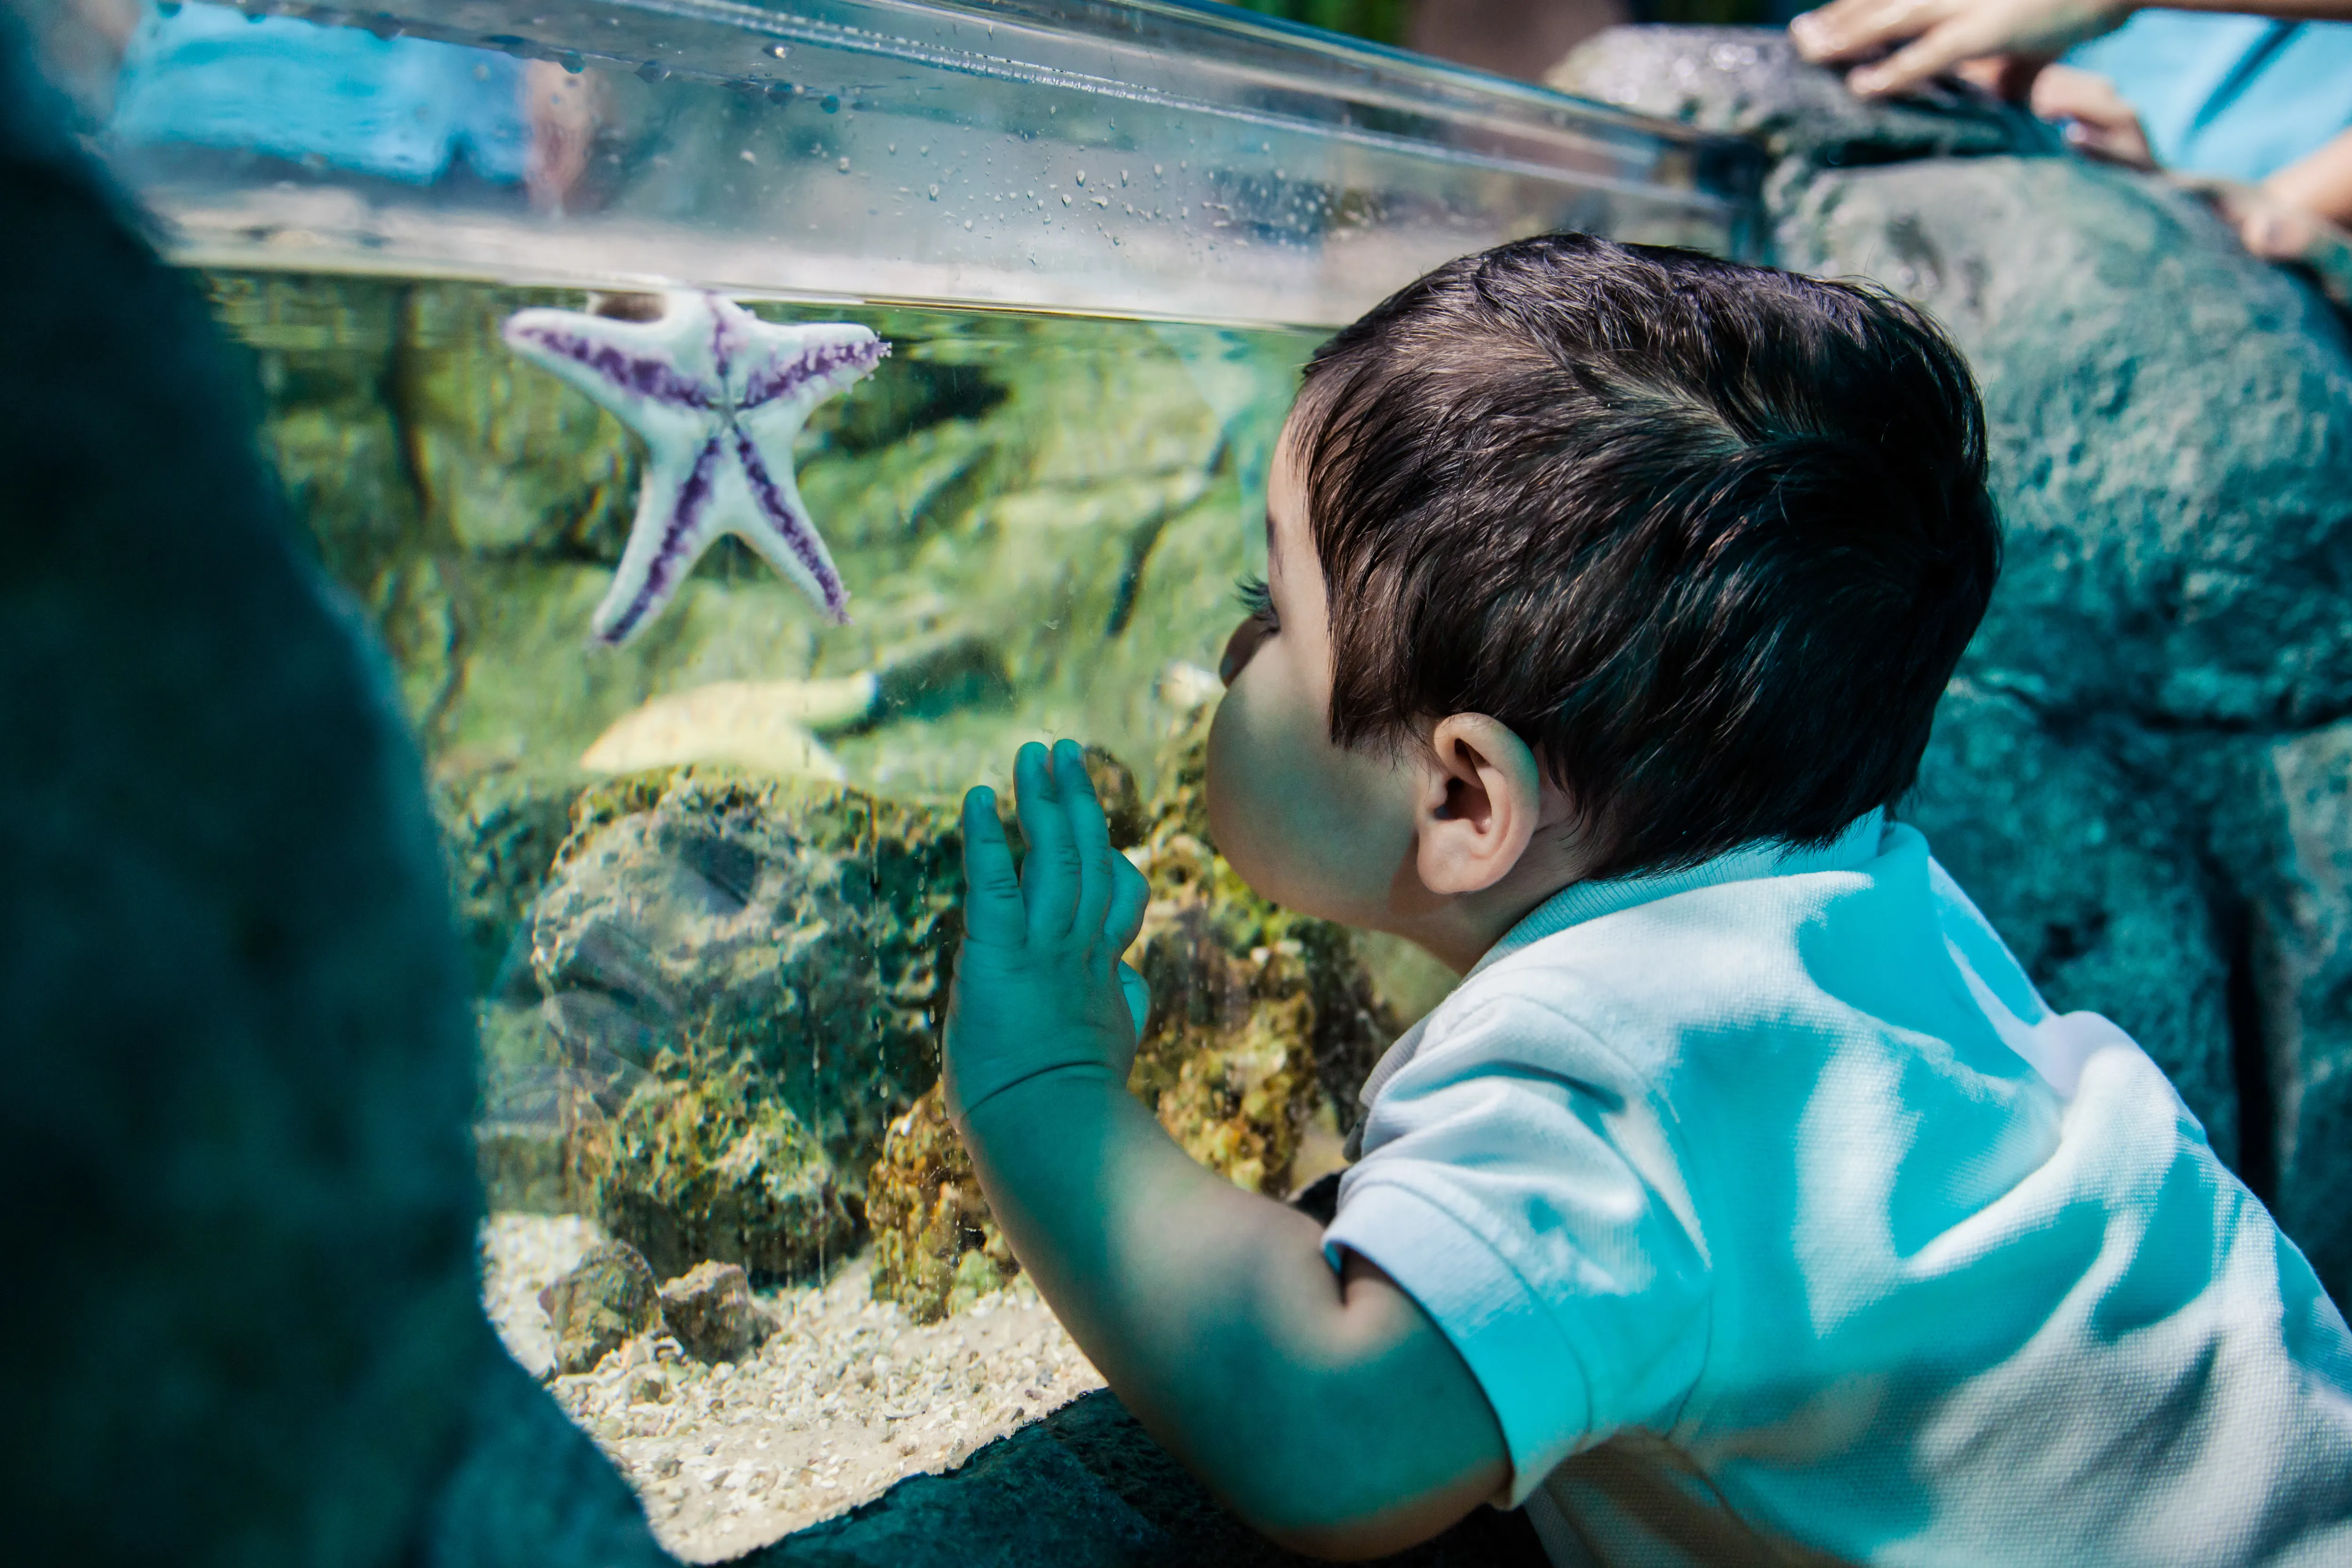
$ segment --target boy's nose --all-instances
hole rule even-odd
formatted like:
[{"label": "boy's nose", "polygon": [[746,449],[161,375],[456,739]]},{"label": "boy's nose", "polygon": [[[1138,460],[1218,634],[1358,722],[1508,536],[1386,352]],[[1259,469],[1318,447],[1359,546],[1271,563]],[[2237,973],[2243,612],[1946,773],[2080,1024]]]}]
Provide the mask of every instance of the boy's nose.
[{"label": "boy's nose", "polygon": [[1264,617],[1254,615],[1244,619],[1230,636],[1221,657],[1218,671],[1220,681],[1228,688],[1251,660],[1271,629]]}]

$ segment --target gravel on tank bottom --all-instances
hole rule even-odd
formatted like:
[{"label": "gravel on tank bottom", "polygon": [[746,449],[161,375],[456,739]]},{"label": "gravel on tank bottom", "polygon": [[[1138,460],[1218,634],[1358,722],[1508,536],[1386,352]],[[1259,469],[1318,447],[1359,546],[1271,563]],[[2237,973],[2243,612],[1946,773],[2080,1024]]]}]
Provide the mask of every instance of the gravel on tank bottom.
[{"label": "gravel on tank bottom", "polygon": [[[639,1490],[660,1542],[678,1557],[704,1563],[732,1556],[874,1498],[906,1475],[952,1468],[974,1450],[1103,1383],[1024,1277],[937,1325],[915,1326],[896,1303],[871,1300],[865,1258],[847,1259],[823,1284],[761,1290],[757,1299],[780,1327],[741,1362],[706,1366],[688,1358],[669,1337],[645,1336],[608,1354],[593,1372],[551,1380],[555,1397]],[[550,1325],[536,1295],[604,1238],[593,1222],[578,1216],[496,1214],[482,1226],[485,1305],[511,1354],[542,1379],[553,1362]]]}]

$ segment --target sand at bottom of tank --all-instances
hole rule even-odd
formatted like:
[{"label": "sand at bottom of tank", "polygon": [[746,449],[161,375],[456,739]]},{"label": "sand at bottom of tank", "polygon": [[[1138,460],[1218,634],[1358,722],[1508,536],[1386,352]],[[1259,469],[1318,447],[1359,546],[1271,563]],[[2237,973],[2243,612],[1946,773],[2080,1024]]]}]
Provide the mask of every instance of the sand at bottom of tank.
[{"label": "sand at bottom of tank", "polygon": [[[668,1339],[643,1339],[610,1354],[595,1372],[551,1380],[555,1397],[639,1490],[662,1544],[688,1562],[726,1559],[876,1497],[906,1475],[952,1468],[975,1450],[1103,1383],[1024,1279],[936,1325],[915,1327],[895,1303],[871,1300],[865,1258],[848,1259],[821,1285],[760,1290],[758,1299],[780,1327],[741,1363],[706,1366],[683,1357]],[[485,1305],[510,1352],[532,1373],[543,1375],[552,1358],[549,1325],[535,1295],[603,1238],[600,1229],[583,1217],[498,1214],[482,1227]]]}]

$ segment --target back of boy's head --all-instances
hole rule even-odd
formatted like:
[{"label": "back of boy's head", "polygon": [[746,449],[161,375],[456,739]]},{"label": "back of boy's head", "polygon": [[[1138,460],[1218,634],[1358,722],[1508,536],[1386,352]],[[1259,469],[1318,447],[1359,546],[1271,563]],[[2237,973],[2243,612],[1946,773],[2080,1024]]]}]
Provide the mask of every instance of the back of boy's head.
[{"label": "back of boy's head", "polygon": [[1882,293],[1682,252],[1565,235],[1520,241],[1439,268],[1328,342],[1308,366],[1293,440],[1330,606],[1334,677],[1329,728],[1339,744],[1395,742],[1417,721],[1463,710],[1494,716],[1521,736],[1573,801],[1606,877],[1686,866],[1752,839],[1822,844],[1871,808],[1893,805],[1915,780],[1937,700],[1983,613],[1999,567],[2000,534],[1987,490],[1981,409],[1964,361],[1919,311]]}]

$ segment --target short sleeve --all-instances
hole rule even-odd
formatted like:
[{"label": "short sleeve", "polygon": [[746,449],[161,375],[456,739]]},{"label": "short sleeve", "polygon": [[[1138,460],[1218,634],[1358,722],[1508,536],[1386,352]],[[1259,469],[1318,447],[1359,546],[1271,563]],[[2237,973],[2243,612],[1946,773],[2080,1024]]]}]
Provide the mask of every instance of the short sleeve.
[{"label": "short sleeve", "polygon": [[1484,998],[1454,1018],[1440,1013],[1409,1060],[1381,1089],[1367,1114],[1362,1158],[1348,1172],[1324,1246],[1336,1263],[1341,1248],[1362,1255],[1417,1300],[1461,1354],[1496,1413],[1515,1467],[1507,1506],[1521,1502],[1561,1460],[1625,1427],[1669,1426],[1705,1363],[1710,1275],[1666,1117],[1654,1089],[1591,1033],[1541,1000],[1508,994]]}]

